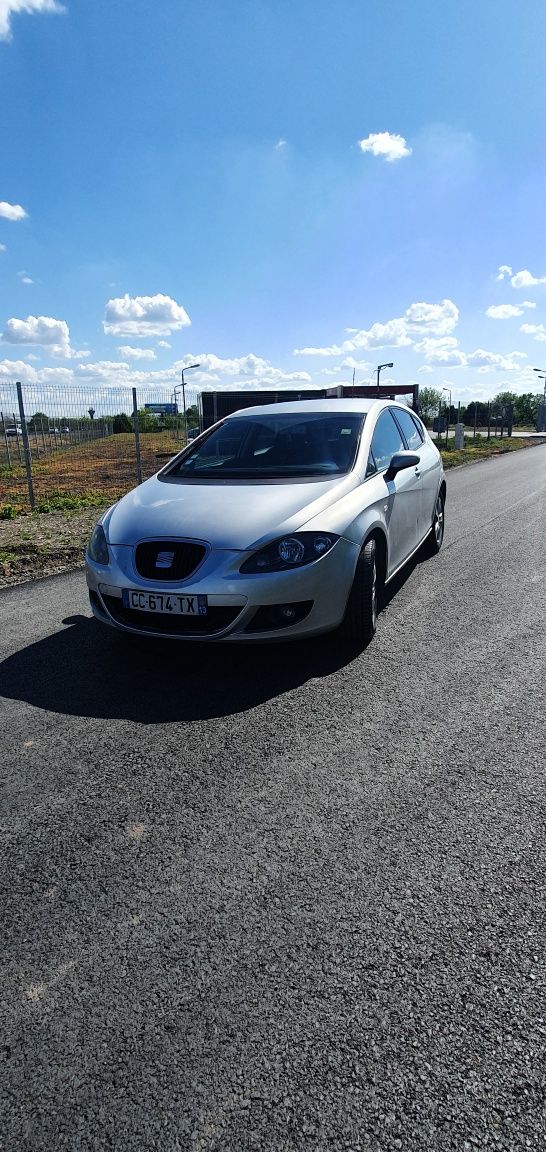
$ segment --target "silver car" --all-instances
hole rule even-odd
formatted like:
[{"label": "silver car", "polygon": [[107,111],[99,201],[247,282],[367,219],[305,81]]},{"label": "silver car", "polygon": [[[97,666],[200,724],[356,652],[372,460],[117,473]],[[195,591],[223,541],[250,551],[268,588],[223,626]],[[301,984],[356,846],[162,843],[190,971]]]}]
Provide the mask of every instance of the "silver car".
[{"label": "silver car", "polygon": [[362,645],[374,636],[380,591],[424,543],[436,553],[443,540],[446,484],[440,455],[419,418],[403,404],[382,400],[340,399],[283,403],[241,410],[206,431],[151,478],[125,496],[100,519],[91,536],[85,558],[91,609],[98,620],[126,632],[174,638],[240,642],[307,637],[337,629],[345,640]]}]

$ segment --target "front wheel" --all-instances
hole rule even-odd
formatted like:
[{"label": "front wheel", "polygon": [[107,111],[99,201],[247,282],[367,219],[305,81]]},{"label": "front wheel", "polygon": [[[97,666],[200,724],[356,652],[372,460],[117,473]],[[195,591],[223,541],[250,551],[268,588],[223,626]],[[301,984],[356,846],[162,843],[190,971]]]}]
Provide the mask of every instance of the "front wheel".
[{"label": "front wheel", "polygon": [[378,600],[376,548],[375,539],[370,539],[360,553],[343,621],[340,627],[340,634],[343,640],[361,646],[370,642],[376,632]]},{"label": "front wheel", "polygon": [[428,549],[431,554],[436,554],[440,551],[443,542],[445,526],[445,500],[441,491],[438,495],[435,507],[432,525],[428,540]]}]

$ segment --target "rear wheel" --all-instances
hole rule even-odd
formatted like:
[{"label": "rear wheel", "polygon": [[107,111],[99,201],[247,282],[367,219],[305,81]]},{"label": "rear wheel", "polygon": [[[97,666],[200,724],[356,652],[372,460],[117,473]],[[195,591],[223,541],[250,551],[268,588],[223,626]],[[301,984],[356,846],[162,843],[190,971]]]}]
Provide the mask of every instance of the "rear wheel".
[{"label": "rear wheel", "polygon": [[360,554],[343,621],[340,627],[340,634],[343,640],[360,646],[369,642],[375,634],[377,621],[378,599],[378,585],[376,547],[375,539],[371,539],[365,545]]}]

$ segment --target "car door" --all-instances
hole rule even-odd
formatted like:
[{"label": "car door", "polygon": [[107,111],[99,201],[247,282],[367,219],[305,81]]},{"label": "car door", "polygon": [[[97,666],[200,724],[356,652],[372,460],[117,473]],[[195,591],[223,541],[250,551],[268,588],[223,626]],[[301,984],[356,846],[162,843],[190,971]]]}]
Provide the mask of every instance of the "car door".
[{"label": "car door", "polygon": [[392,409],[394,417],[401,431],[408,450],[419,456],[420,485],[419,508],[419,540],[424,537],[431,523],[430,500],[425,493],[431,482],[431,459],[432,453],[429,453],[425,440],[425,435],[418,421],[410,410],[397,407]]},{"label": "car door", "polygon": [[[383,474],[384,492],[383,508],[388,532],[388,548],[389,554],[388,575],[398,568],[417,546],[420,540],[421,492],[420,468],[410,467],[399,472],[393,480],[386,480]],[[368,463],[367,476],[384,473],[388,467],[393,456],[398,452],[407,450],[402,434],[391,410],[385,409],[378,416],[372,437],[370,457]]]}]

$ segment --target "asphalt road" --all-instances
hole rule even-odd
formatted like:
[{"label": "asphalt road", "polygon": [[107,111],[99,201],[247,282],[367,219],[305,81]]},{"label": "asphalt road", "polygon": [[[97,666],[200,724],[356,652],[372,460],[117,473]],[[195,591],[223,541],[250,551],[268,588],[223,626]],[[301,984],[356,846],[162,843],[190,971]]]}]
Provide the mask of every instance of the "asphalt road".
[{"label": "asphalt road", "polygon": [[546,1146],[545,715],[546,446],[453,471],[448,478],[447,536],[440,557],[414,564],[389,598],[372,645],[357,657],[344,655],[333,642],[239,650],[160,645],[130,646],[90,620],[81,573],[57,577],[0,593],[3,704],[0,760],[3,860],[0,872],[3,964],[0,1020],[1,1148],[10,1152],[114,1149],[118,1152],[392,1150],[538,1150]]}]

